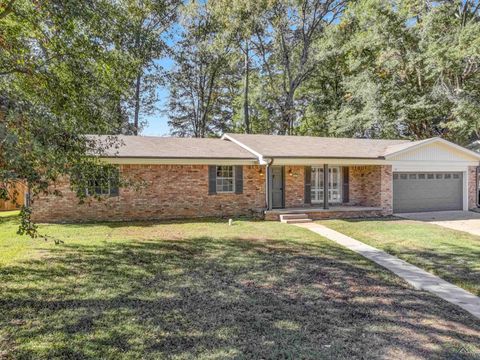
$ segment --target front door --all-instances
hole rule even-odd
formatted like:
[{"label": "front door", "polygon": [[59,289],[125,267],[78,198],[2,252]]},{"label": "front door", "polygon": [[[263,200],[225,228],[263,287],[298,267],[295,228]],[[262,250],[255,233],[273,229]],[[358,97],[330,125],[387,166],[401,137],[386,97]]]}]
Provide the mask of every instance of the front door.
[{"label": "front door", "polygon": [[284,204],[284,180],[283,175],[284,171],[283,166],[271,166],[272,182],[272,208],[283,208]]},{"label": "front door", "polygon": [[[324,199],[324,171],[323,167],[312,167],[311,176],[311,197],[312,203],[323,203]],[[341,203],[342,200],[341,195],[341,172],[340,167],[329,167],[329,180],[328,199],[329,203]]]}]

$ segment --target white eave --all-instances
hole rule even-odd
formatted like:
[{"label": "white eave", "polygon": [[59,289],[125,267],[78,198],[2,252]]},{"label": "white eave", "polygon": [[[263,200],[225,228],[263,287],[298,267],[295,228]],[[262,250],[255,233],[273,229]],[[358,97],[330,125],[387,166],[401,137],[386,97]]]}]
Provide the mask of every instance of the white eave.
[{"label": "white eave", "polygon": [[255,165],[259,163],[256,159],[249,159],[217,158],[160,158],[124,157],[100,157],[100,160],[110,164],[125,165],[136,165],[134,164],[143,165]]}]

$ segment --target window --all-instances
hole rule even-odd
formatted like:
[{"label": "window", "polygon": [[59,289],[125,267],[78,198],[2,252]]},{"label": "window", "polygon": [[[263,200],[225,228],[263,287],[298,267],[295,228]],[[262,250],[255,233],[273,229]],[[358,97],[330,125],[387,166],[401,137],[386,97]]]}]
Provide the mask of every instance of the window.
[{"label": "window", "polygon": [[460,177],[460,175],[458,174],[453,174],[453,178],[455,179],[459,179]]},{"label": "window", "polygon": [[417,175],[415,174],[409,174],[409,179],[411,179],[415,180],[417,177]]},{"label": "window", "polygon": [[394,174],[393,177],[394,180],[398,180],[398,174]]},{"label": "window", "polygon": [[448,174],[448,173],[444,175],[444,179],[447,179],[445,180],[450,179],[451,179],[451,174]]},{"label": "window", "polygon": [[400,174],[400,179],[405,180],[407,179],[407,174]]},{"label": "window", "polygon": [[434,179],[434,174],[428,174],[427,177],[429,179]]},{"label": "window", "polygon": [[216,171],[216,192],[220,193],[225,192],[234,192],[234,166],[217,166]]},{"label": "window", "polygon": [[119,174],[118,169],[103,169],[99,170],[97,174],[88,180],[87,183],[86,196],[118,196],[119,192],[118,190],[119,184]]},{"label": "window", "polygon": [[426,177],[426,175],[424,174],[418,174],[418,179],[420,179],[424,180]]}]

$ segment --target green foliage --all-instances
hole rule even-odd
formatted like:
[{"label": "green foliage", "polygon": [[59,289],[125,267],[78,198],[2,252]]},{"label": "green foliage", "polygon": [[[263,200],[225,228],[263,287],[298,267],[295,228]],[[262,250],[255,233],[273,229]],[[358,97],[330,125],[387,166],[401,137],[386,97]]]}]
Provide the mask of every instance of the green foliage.
[{"label": "green foliage", "polygon": [[172,133],[179,136],[185,136],[204,137],[221,134],[231,127],[232,113],[232,103],[236,89],[235,84],[236,80],[233,74],[230,60],[231,46],[229,39],[219,37],[222,27],[206,3],[199,2],[192,2],[189,6],[182,7],[182,24],[183,30],[180,38],[172,52],[172,58],[176,64],[168,77],[170,94],[168,108]]},{"label": "green foliage", "polygon": [[[342,101],[325,109],[313,107],[313,117],[321,118],[333,110],[335,115],[327,120],[328,133],[352,136],[381,137],[406,137],[420,139],[435,136],[441,136],[463,144],[478,138],[480,102],[480,54],[478,44],[480,40],[479,5],[472,1],[427,3],[420,7],[416,1],[407,0],[392,2],[370,0],[352,4],[332,34],[335,43],[340,45],[341,50],[337,55],[337,64],[343,64],[337,76],[341,78]],[[318,68],[316,74],[308,84],[323,82]],[[340,99],[337,92],[329,92],[333,100]],[[315,85],[309,85],[311,91],[315,92]],[[309,117],[304,117],[303,122],[308,121]]]},{"label": "green foliage", "polygon": [[[55,192],[48,186],[61,177],[68,176],[74,184],[79,167],[95,167],[100,163],[90,155],[101,153],[116,142],[114,138],[107,144],[93,143],[85,134],[116,134],[125,132],[129,125],[123,105],[138,69],[139,55],[126,45],[125,31],[131,22],[135,5],[127,1],[96,0],[91,2],[50,0],[40,2],[24,0],[14,0],[9,2],[7,7],[0,7],[0,189],[6,189],[11,182],[22,180],[27,183],[33,195],[43,192]],[[21,231],[31,235],[35,232],[35,227],[29,223],[29,210],[25,208]]]}]

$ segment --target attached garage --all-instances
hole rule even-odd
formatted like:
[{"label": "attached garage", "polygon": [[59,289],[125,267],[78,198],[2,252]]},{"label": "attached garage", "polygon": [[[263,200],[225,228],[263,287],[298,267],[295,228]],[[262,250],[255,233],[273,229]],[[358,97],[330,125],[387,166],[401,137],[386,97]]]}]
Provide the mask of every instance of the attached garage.
[{"label": "attached garage", "polygon": [[393,175],[393,207],[394,213],[434,211],[463,210],[463,172],[395,172]]},{"label": "attached garage", "polygon": [[417,141],[414,146],[407,146],[399,145],[384,158],[392,164],[393,179],[392,184],[392,207],[394,213],[467,210],[477,207],[478,199],[477,191],[478,187],[477,167],[479,166],[480,154],[471,151],[439,138]]}]

